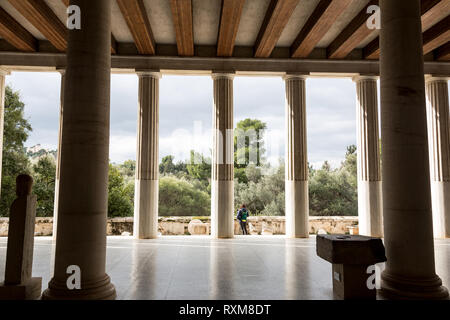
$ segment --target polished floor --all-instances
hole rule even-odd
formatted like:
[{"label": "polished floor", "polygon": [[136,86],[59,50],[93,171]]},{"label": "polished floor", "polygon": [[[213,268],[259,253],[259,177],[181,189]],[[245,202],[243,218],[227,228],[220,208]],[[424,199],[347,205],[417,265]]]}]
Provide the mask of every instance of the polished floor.
[{"label": "polished floor", "polygon": [[[184,236],[171,237],[167,236],[156,240],[137,240],[127,237],[108,237],[107,271],[116,287],[119,299],[190,299],[197,300],[220,299],[260,299],[264,300],[293,299],[332,299],[331,264],[317,257],[315,250],[315,236],[308,239],[286,239],[281,236],[239,236],[231,240],[215,240],[208,237]],[[52,254],[54,247],[50,238],[36,238],[33,275],[43,277],[43,287],[46,288],[52,273]],[[450,287],[450,240],[437,240],[435,244],[437,273],[441,276],[445,286]],[[0,282],[4,277],[7,238],[0,238]]]}]

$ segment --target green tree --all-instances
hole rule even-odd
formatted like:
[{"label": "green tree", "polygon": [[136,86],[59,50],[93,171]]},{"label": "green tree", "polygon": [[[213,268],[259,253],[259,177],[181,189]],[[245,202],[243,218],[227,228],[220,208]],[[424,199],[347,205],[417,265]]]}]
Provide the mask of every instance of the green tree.
[{"label": "green tree", "polygon": [[49,217],[53,216],[54,206],[55,185],[56,165],[54,158],[49,156],[46,156],[39,159],[37,163],[33,167],[33,176],[34,182],[33,193],[37,196],[37,200],[36,215],[39,217]]},{"label": "green tree", "polygon": [[198,190],[193,184],[188,181],[177,178],[173,176],[165,176],[160,179],[159,186],[159,216],[210,216],[210,197],[208,193]]},{"label": "green tree", "polygon": [[2,168],[1,193],[0,198],[0,216],[8,216],[10,207],[16,196],[15,191],[16,177],[21,174],[30,173],[29,162],[25,151],[24,144],[28,138],[29,134],[32,129],[30,123],[24,117],[24,113],[25,105],[21,100],[18,92],[7,86],[5,92],[4,127],[3,147]]},{"label": "green tree", "polygon": [[134,189],[128,184],[127,186],[125,183],[124,178],[119,169],[110,163],[109,168],[109,174],[108,197],[108,217],[124,217],[133,216],[133,199]]}]

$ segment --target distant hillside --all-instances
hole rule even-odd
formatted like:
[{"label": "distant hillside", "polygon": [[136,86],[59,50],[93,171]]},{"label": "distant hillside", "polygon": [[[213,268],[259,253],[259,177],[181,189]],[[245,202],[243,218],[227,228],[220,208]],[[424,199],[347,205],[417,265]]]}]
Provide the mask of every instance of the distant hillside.
[{"label": "distant hillside", "polygon": [[40,144],[37,145],[32,147],[26,148],[26,153],[30,160],[32,164],[34,164],[38,162],[42,157],[44,157],[51,156],[56,162],[57,155],[57,151],[55,150],[51,150],[43,148]]}]

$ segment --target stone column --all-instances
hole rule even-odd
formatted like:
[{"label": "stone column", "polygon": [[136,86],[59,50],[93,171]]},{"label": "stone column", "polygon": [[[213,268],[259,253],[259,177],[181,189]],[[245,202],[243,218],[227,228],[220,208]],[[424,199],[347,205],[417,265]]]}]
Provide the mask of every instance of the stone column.
[{"label": "stone column", "polygon": [[65,69],[58,70],[61,74],[60,95],[60,101],[59,124],[58,140],[57,151],[56,167],[55,186],[54,203],[53,226],[53,240],[56,240],[57,228],[57,223],[59,199],[59,189],[61,156],[62,136],[63,115],[64,103],[64,93],[65,73]]},{"label": "stone column", "polygon": [[358,182],[358,205],[359,227],[359,234],[374,237],[383,237],[381,180],[378,113],[377,77],[365,76],[359,76],[354,78],[356,84],[357,94],[357,160]]},{"label": "stone column", "polygon": [[427,105],[428,133],[431,183],[433,220],[434,238],[443,238],[450,237],[450,124],[449,107],[448,84],[448,78],[426,77],[426,83]]},{"label": "stone column", "polygon": [[307,144],[306,111],[306,98],[305,89],[306,75],[285,75],[286,93],[286,129],[287,135],[286,142],[285,165],[286,169],[285,192],[286,214],[286,236],[292,238],[305,238],[309,237],[309,210],[308,177]]},{"label": "stone column", "polygon": [[[65,80],[64,115],[62,133],[59,204],[54,277],[50,280],[48,288],[43,294],[43,299],[112,299],[116,297],[115,289],[105,271],[106,249],[106,230],[108,187],[110,109],[111,35],[111,14],[104,14],[111,11],[111,0],[71,0],[71,4],[79,5],[82,15],[82,25],[80,30],[68,30],[67,64]],[[80,288],[73,288],[67,285],[73,283],[69,277],[80,275]]]},{"label": "stone column", "polygon": [[137,147],[136,175],[135,190],[134,236],[139,239],[148,239],[157,238],[158,234],[158,198],[159,150],[159,80],[161,76],[159,72],[139,72],[139,97],[138,114]]},{"label": "stone column", "polygon": [[233,117],[233,74],[221,73],[216,73],[212,76],[214,83],[213,130],[213,143],[212,164],[211,169],[212,173],[211,190],[211,235],[216,238],[232,238],[234,235],[234,156]]},{"label": "stone column", "polygon": [[5,101],[6,77],[9,73],[7,70],[0,68],[0,188],[1,190],[2,172],[2,163],[3,147],[4,125],[4,115]]},{"label": "stone column", "polygon": [[386,268],[382,275],[382,294],[387,297],[398,298],[447,298],[448,294],[435,270],[434,247],[431,206],[431,198],[426,117],[425,92],[421,24],[420,0],[380,0],[382,23],[380,33],[381,108],[382,167],[384,232],[387,261]]}]

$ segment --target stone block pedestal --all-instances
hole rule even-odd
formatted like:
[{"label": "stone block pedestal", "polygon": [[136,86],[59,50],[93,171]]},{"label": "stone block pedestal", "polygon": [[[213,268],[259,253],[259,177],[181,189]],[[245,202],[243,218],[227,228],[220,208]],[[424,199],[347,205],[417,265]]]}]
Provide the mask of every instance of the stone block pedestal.
[{"label": "stone block pedestal", "polygon": [[4,283],[0,283],[0,300],[37,300],[40,298],[42,289],[42,278],[31,278],[22,284],[14,285],[5,285]]},{"label": "stone block pedestal", "polygon": [[318,235],[316,239],[316,245],[317,255],[332,264],[333,290],[335,299],[376,299],[376,289],[370,289],[367,285],[367,280],[372,275],[367,273],[368,267],[375,264],[386,261],[385,250],[381,239],[356,235],[349,236],[341,235]]}]

